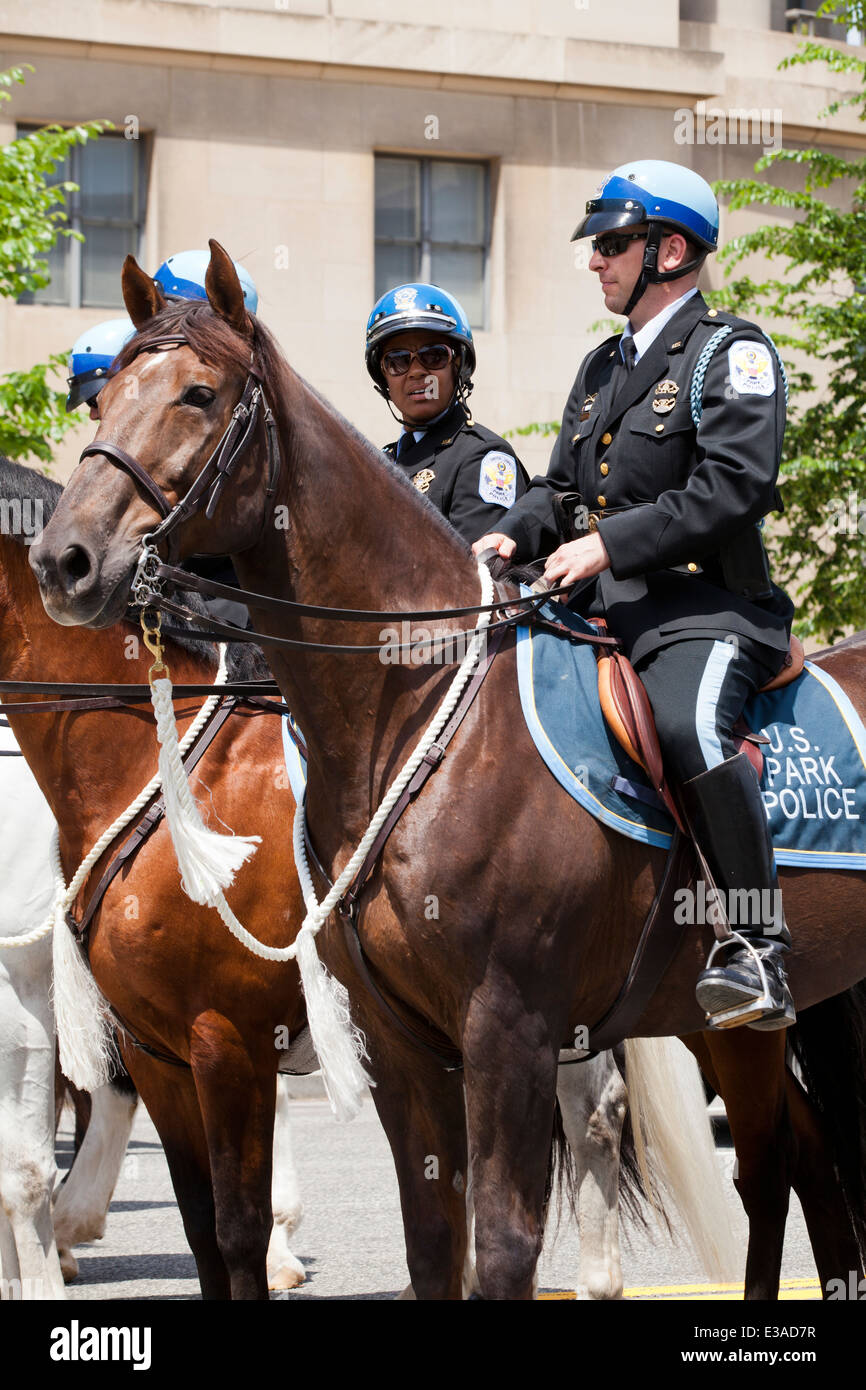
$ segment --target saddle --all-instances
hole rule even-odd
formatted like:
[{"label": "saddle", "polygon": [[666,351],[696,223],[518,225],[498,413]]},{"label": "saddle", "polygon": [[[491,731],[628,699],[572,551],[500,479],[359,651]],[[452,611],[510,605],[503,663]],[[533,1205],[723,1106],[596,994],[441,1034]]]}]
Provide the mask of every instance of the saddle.
[{"label": "saddle", "polygon": [[[631,663],[622,653],[610,648],[596,648],[599,697],[604,718],[614,736],[630,758],[642,767],[679,828],[684,831],[682,818],[667,778],[650,703],[643,684]],[[796,679],[802,673],[805,657],[803,645],[793,634],[781,671],[761,688],[762,692],[778,689]],[[760,779],[763,768],[763,756],[760,745],[768,741],[766,737],[749,730],[742,718],[734,728],[738,752],[746,752]],[[595,626],[606,632],[604,621],[596,620]]]}]

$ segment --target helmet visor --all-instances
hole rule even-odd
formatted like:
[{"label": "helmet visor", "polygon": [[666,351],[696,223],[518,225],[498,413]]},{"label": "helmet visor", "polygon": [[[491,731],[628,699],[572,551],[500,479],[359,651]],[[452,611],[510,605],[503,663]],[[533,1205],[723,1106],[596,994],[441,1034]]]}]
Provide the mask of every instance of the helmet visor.
[{"label": "helmet visor", "polygon": [[590,236],[597,236],[605,232],[638,225],[648,220],[646,208],[642,203],[632,199],[625,200],[598,198],[586,202],[586,213],[573,234],[571,241]]},{"label": "helmet visor", "polygon": [[67,377],[67,383],[70,388],[66,400],[66,413],[76,410],[82,403],[89,403],[99,394],[106,381],[106,370],[87,374]]}]

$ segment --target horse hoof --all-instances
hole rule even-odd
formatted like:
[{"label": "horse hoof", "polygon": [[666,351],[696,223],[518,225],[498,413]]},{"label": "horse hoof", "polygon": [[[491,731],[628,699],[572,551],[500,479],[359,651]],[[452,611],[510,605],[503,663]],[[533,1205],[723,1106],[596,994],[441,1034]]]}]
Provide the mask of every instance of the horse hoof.
[{"label": "horse hoof", "polygon": [[306,1276],[303,1267],[298,1265],[284,1264],[268,1278],[268,1286],[270,1291],[283,1291],[297,1288],[305,1282]]},{"label": "horse hoof", "polygon": [[58,1250],[61,1271],[64,1283],[69,1283],[75,1280],[79,1273],[79,1268],[77,1260],[71,1250],[63,1248]]}]

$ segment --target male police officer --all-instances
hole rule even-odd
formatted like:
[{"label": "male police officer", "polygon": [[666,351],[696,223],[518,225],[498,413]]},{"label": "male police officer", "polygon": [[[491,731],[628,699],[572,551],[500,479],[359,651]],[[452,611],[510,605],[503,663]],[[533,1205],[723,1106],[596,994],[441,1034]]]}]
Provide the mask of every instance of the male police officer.
[{"label": "male police officer", "polygon": [[368,318],[365,357],[368,372],[403,428],[400,439],[384,448],[406,475],[469,542],[500,523],[508,508],[525,490],[528,478],[512,447],[497,434],[474,421],[466,404],[476,363],[472,333],[467,316],[456,298],[432,284],[412,283],[393,288],[379,299]]},{"label": "male police officer", "polygon": [[[780,505],[776,488],[785,419],[785,382],[774,347],[755,325],[708,307],[697,290],[698,271],[718,239],[718,207],[709,185],[690,170],[659,160],[621,165],[604,183],[573,236],[593,238],[590,268],[598,273],[607,310],[629,316],[625,329],[586,357],[569,398],[547,477],[535,480],[495,533],[476,543],[523,562],[553,549],[544,571],[549,582],[580,585],[576,605],[587,615],[604,615],[646,684],[668,766],[680,782],[687,813],[724,902],[772,903],[775,911],[753,911],[721,958],[698,978],[697,997],[711,1025],[781,1029],[795,1020],[783,964],[790,942],[781,907],[766,814],[754,770],[733,742],[732,729],[748,696],[779,672],[788,649],[793,605],[770,580],[759,527],[764,515]],[[563,494],[578,492],[577,538],[560,545]]]}]

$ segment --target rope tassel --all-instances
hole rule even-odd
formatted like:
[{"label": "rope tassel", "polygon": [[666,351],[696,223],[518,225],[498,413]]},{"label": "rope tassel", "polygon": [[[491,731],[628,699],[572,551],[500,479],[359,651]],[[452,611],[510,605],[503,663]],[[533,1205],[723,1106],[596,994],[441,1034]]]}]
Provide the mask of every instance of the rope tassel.
[{"label": "rope tassel", "polygon": [[237,871],[254,854],[261,837],[227,835],[207,830],[191,793],[180,753],[170,677],[151,679],[152,700],[157,726],[157,735],[160,746],[158,766],[164,796],[166,817],[180,870],[182,887],[191,900],[202,905],[216,906],[222,890],[232,885]]},{"label": "rope tassel", "polygon": [[92,1091],[107,1082],[116,1071],[117,1057],[111,1034],[107,1005],[82,956],[76,941],[65,920],[68,897],[60,859],[58,831],[55,827],[52,850],[56,889],[53,942],[53,977],[52,992],[61,1071],[81,1090]]},{"label": "rope tassel", "polygon": [[348,1121],[354,1118],[360,1110],[366,1086],[371,1083],[362,1063],[367,1055],[364,1037],[351,1020],[348,993],[343,985],[329,973],[319,957],[314,933],[305,922],[294,944],[304,995],[308,1021],[324,1083],[332,1111],[338,1120]]}]

